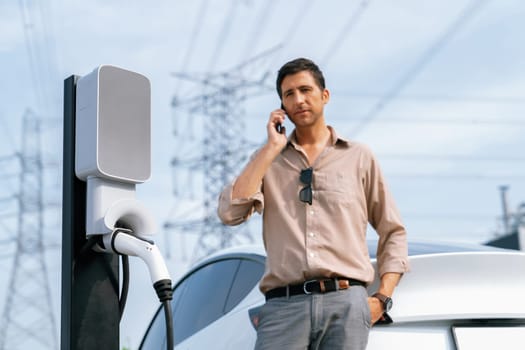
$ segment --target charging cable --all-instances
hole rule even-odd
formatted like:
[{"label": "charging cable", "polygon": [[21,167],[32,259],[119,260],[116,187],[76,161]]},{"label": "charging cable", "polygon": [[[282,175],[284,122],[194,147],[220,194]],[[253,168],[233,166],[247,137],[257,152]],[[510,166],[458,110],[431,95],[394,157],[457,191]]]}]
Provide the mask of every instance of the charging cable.
[{"label": "charging cable", "polygon": [[[147,265],[152,283],[160,302],[162,303],[165,313],[167,341],[167,349],[172,350],[174,346],[173,329],[173,320],[170,300],[172,299],[172,282],[166,265],[160,251],[153,241],[149,240],[133,235],[131,230],[124,228],[116,228],[112,233],[98,236],[97,244],[92,248],[97,251],[102,252],[119,254],[123,257],[132,256],[136,256],[142,259]],[[123,261],[123,270],[124,274],[123,289],[119,303],[121,316],[124,309],[127,292],[129,269],[127,263],[127,259]]]}]

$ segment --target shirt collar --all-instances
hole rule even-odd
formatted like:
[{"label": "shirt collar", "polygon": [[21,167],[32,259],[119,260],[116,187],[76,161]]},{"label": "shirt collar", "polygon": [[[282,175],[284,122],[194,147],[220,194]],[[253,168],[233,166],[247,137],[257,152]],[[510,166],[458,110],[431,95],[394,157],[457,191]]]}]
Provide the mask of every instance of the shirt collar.
[{"label": "shirt collar", "polygon": [[[327,126],[331,134],[331,140],[330,142],[332,146],[341,145],[345,147],[348,147],[350,143],[351,142],[347,139],[338,135],[334,128],[328,125],[329,126]],[[288,138],[288,145],[290,145],[297,149],[298,145],[296,137],[296,130],[294,129]]]}]

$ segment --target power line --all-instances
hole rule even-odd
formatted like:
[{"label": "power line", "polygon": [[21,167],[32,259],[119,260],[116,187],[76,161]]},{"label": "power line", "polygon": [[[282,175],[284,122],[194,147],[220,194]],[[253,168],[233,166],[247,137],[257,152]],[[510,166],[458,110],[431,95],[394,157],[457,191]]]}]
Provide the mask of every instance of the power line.
[{"label": "power line", "polygon": [[11,237],[9,238],[0,240],[0,245],[6,245],[11,244],[16,242],[16,238],[15,237]]},{"label": "power line", "polygon": [[14,195],[10,195],[12,196],[4,197],[0,197],[0,202],[7,202],[12,201],[17,199],[18,198]]},{"label": "power line", "polygon": [[236,6],[239,0],[231,0],[231,6],[226,17],[224,19],[222,29],[220,34],[216,41],[215,49],[210,57],[210,61],[209,66],[207,71],[212,72],[215,66],[219,59],[223,49],[231,28],[231,24],[234,22],[237,6]]},{"label": "power line", "polygon": [[[313,1],[302,1],[301,4],[301,10],[295,11],[295,15],[292,21],[290,21],[290,25],[287,32],[283,38],[282,42],[284,47],[286,47],[292,41],[294,36],[298,29],[302,20],[306,17],[312,6]],[[275,56],[277,57],[272,61],[271,66],[273,66],[276,62],[280,63],[282,60],[283,53],[280,55]]]},{"label": "power line", "polygon": [[420,180],[424,181],[429,180],[436,180],[467,181],[489,181],[506,179],[525,180],[525,174],[469,174],[447,173],[391,173],[387,176],[390,178],[410,178],[412,182],[412,180]]},{"label": "power line", "polygon": [[[4,213],[0,214],[0,219],[13,218],[17,216],[18,214],[18,212],[6,212],[8,213]],[[0,223],[2,223],[2,220],[0,220]]]},{"label": "power line", "polygon": [[29,64],[30,77],[32,81],[32,85],[36,104],[40,110],[46,110],[56,114],[60,101],[59,95],[54,93],[57,89],[48,88],[47,84],[53,82],[58,76],[58,72],[56,62],[57,57],[53,33],[51,33],[49,23],[53,23],[51,13],[47,7],[44,9],[43,4],[48,2],[32,2],[25,0],[18,0],[19,7],[22,19],[23,30]]},{"label": "power line", "polygon": [[0,245],[8,245],[16,242],[16,238],[13,235],[16,230],[12,229],[8,224],[4,223],[4,220],[0,219],[0,233],[5,237],[1,240],[0,241]]},{"label": "power line", "polygon": [[325,55],[321,60],[321,66],[326,67],[330,59],[335,56],[335,54],[337,51],[348,37],[350,32],[354,29],[357,24],[368,7],[370,0],[362,0],[358,7],[351,15],[348,21],[343,28],[335,38],[327,51]]},{"label": "power line", "polygon": [[[196,15],[195,24],[192,31],[191,35],[189,39],[189,46],[183,58],[180,71],[186,71],[193,53],[195,47],[198,40],[197,40],[203,26],[202,24],[206,15],[206,11],[209,6],[209,0],[202,0],[201,5]],[[177,79],[175,89],[175,95],[179,94],[179,89],[181,81]]]},{"label": "power line", "polygon": [[[272,49],[237,65],[226,72],[191,75],[179,72],[175,76],[201,84],[202,95],[192,96],[184,100],[174,99],[173,108],[187,108],[191,112],[186,116],[179,115],[179,120],[184,118],[194,121],[202,121],[202,140],[195,137],[189,138],[187,133],[183,133],[175,140],[183,147],[176,147],[176,153],[172,159],[173,175],[179,177],[185,174],[189,175],[187,182],[174,181],[176,203],[181,203],[189,193],[200,193],[202,198],[197,211],[192,211],[190,215],[183,215],[187,208],[174,208],[168,222],[164,224],[165,229],[176,230],[182,233],[199,231],[199,236],[194,249],[193,258],[199,258],[221,248],[253,241],[250,232],[244,227],[227,227],[220,222],[216,214],[217,199],[222,188],[231,178],[238,168],[246,161],[248,156],[243,119],[243,106],[249,92],[265,89],[266,73],[260,78],[247,77],[245,73],[252,65],[259,65],[260,61],[276,49]],[[183,151],[184,143],[201,151],[193,160]],[[196,177],[202,180],[201,188],[194,188],[193,181]],[[244,149],[243,153],[238,151]]]},{"label": "power line", "polygon": [[[234,72],[242,70],[249,70],[253,61],[261,62],[268,56],[276,52],[283,47],[279,44],[256,55],[251,58],[232,67],[225,73],[207,73],[199,75],[197,74],[188,74],[184,72],[178,72],[172,73],[173,76],[182,79],[199,83],[205,87],[214,89],[210,93],[206,94],[206,98],[215,98],[222,95],[224,91],[220,90],[224,87],[221,83],[216,82],[216,80],[226,79],[239,81],[236,84],[228,87],[237,89],[241,87],[258,87],[262,86],[267,87],[265,84],[268,77],[268,72],[264,72],[259,80],[248,81],[243,77]],[[182,100],[175,98],[172,101],[172,107],[180,107],[184,105],[195,105],[193,112],[201,108],[198,102],[204,102],[202,93]],[[267,89],[256,89],[255,92],[247,90],[244,94],[245,97],[249,97],[265,95],[268,93]],[[202,92],[202,89],[197,90]]]},{"label": "power line", "polygon": [[1,130],[3,131],[4,135],[6,138],[9,145],[9,147],[14,147],[14,145],[16,145],[15,141],[10,130],[10,128],[7,122],[4,114],[2,112],[2,115],[0,115]]},{"label": "power line", "polygon": [[42,63],[45,62],[41,54],[41,51],[34,36],[36,25],[32,16],[32,8],[24,0],[20,0],[19,2],[23,25],[25,42],[28,56],[31,75],[33,82],[32,86],[34,90],[37,105],[42,109],[50,99],[46,99],[47,91],[44,84],[45,78],[43,75]]},{"label": "power line", "polygon": [[353,129],[351,134],[354,136],[363,130],[365,126],[372,122],[391,100],[393,100],[405,86],[417,76],[417,75],[432,59],[459,30],[467,23],[470,18],[486,4],[487,0],[472,0],[460,14],[448,27],[445,31],[423,54],[407,72],[389,89],[387,93],[380,98],[366,115],[364,119]]},{"label": "power line", "polygon": [[[384,124],[398,123],[409,124],[448,124],[455,125],[466,124],[470,126],[475,125],[490,125],[513,126],[518,126],[525,125],[525,120],[516,118],[510,118],[492,117],[486,118],[462,116],[455,116],[453,117],[441,117],[437,118],[421,117],[389,117],[385,119],[379,119],[375,121],[375,123]],[[336,116],[331,117],[335,120],[344,120],[349,123],[364,123],[369,119],[366,117]]]},{"label": "power line", "polygon": [[513,162],[513,163],[525,161],[525,157],[510,157],[506,155],[502,156],[494,156],[490,157],[482,156],[464,155],[452,154],[448,155],[444,154],[377,154],[378,157],[383,159],[392,158],[390,159],[409,160],[417,160],[419,161],[423,160],[436,161],[460,161],[483,162]]},{"label": "power line", "polygon": [[5,173],[1,175],[0,174],[0,179],[3,180],[11,180],[16,179],[16,177],[20,174],[18,173]]},{"label": "power line", "polygon": [[4,162],[16,160],[17,155],[11,154],[13,155],[0,156],[0,162]]},{"label": "power line", "polygon": [[[525,97],[503,96],[469,96],[434,94],[418,94],[410,93],[408,94],[396,94],[396,100],[413,100],[450,101],[462,103],[463,102],[488,103],[515,104],[525,104]],[[383,94],[372,92],[346,91],[340,91],[332,93],[332,97],[336,96],[340,96],[361,98],[376,99],[382,97]]]},{"label": "power line", "polygon": [[[50,2],[46,1],[38,1],[38,5],[43,28],[44,38],[45,51],[47,54],[48,59],[43,62],[47,68],[49,75],[48,77],[49,81],[53,81],[57,77],[59,76],[58,69],[58,56],[56,47],[56,43],[53,24],[55,23],[53,16],[53,11],[49,9],[50,7]],[[60,99],[54,102],[60,103]],[[58,94],[54,97],[58,98]]]},{"label": "power line", "polygon": [[261,33],[262,33],[265,26],[268,22],[267,18],[275,6],[275,0],[267,0],[263,2],[265,6],[261,12],[253,27],[251,34],[247,36],[247,39],[244,46],[244,49],[239,52],[241,56],[239,60],[243,60],[247,52],[256,52],[257,47],[260,40]]},{"label": "power line", "polygon": [[27,53],[28,54],[31,76],[33,82],[32,86],[35,94],[36,101],[39,106],[43,106],[44,101],[42,83],[40,80],[40,76],[38,73],[37,60],[32,39],[31,29],[34,27],[29,18],[29,10],[23,0],[19,0],[19,6],[22,18],[23,29]]},{"label": "power line", "polygon": [[[397,94],[395,98],[397,100],[410,100],[433,101],[444,101],[454,103],[469,103],[492,104],[524,105],[525,105],[525,97],[513,96],[495,96],[465,95],[455,95],[415,93],[407,93],[405,94]],[[331,93],[331,100],[339,98],[337,97],[368,99],[376,99],[381,98],[383,94],[376,92],[338,90]]]},{"label": "power line", "polygon": [[[447,117],[428,117],[421,115],[419,116],[391,117],[375,120],[374,123],[381,124],[440,124],[463,125],[467,125],[471,126],[478,125],[491,125],[510,126],[512,127],[525,125],[525,119],[518,117],[506,117],[498,116],[486,117],[459,115]],[[336,121],[343,121],[348,124],[357,123],[363,123],[367,121],[367,117],[363,116],[341,115],[336,115],[332,114],[329,120]],[[247,118],[259,118],[258,116],[248,115]]]}]

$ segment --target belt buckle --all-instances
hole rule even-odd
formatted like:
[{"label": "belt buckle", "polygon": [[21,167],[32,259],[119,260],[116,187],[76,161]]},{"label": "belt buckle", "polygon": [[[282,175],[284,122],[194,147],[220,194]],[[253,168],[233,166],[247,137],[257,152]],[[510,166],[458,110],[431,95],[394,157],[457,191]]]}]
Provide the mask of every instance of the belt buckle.
[{"label": "belt buckle", "polygon": [[318,282],[317,280],[313,279],[314,280],[309,280],[304,282],[303,284],[303,288],[304,294],[309,295],[313,293],[313,292],[308,291],[307,289],[307,285],[309,284]]}]

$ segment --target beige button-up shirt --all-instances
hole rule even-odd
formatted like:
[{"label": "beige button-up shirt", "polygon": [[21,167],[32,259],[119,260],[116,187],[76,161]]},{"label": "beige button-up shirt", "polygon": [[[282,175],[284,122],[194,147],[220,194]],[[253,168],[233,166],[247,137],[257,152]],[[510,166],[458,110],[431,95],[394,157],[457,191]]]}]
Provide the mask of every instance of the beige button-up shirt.
[{"label": "beige button-up shirt", "polygon": [[232,200],[232,191],[235,180],[224,189],[220,196],[218,211],[219,216],[225,224],[236,225],[245,221],[256,211],[263,214],[263,239],[267,255],[266,270],[259,287],[263,293],[271,289],[316,278],[345,277],[360,280],[368,284],[374,280],[374,270],[369,257],[366,241],[367,222],[371,223],[378,235],[377,259],[379,276],[387,272],[405,273],[408,269],[406,232],[391,194],[388,189],[377,162],[370,150],[364,145],[346,140],[338,136],[331,126],[331,143],[313,163],[313,205],[299,201],[299,192],[304,187],[299,178],[301,170],[309,167],[306,154],[296,142],[295,133],[290,136],[288,144],[274,161],[263,178],[259,192],[248,198]]}]

